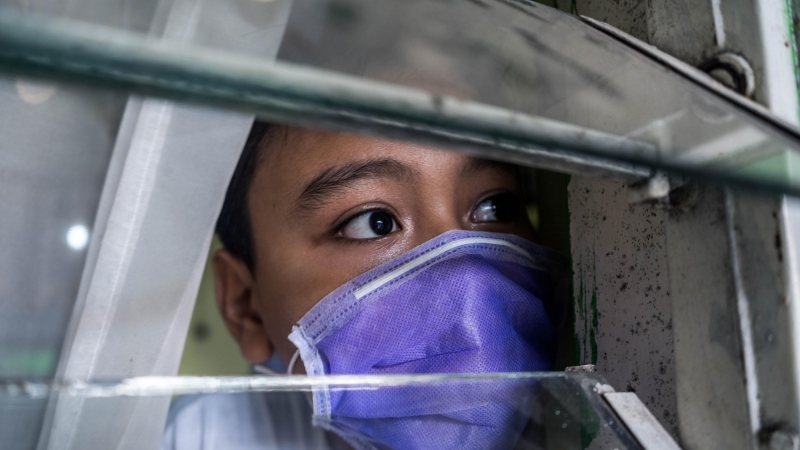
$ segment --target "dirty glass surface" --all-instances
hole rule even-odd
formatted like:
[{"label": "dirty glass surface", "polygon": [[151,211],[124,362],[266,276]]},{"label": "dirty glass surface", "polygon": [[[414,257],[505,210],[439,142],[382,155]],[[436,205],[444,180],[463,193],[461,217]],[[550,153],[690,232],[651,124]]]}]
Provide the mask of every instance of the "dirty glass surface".
[{"label": "dirty glass surface", "polygon": [[[102,15],[88,19],[51,8],[25,17],[78,18],[69,27],[53,27],[51,22],[29,24],[6,14],[1,38],[4,43],[0,63],[6,70],[31,71],[44,76],[67,75],[76,80],[104,81],[107,85],[255,111],[267,118],[423,140],[497,158],[576,173],[596,173],[630,180],[648,176],[649,169],[630,162],[774,188],[785,192],[797,192],[795,184],[777,175],[775,156],[800,149],[796,130],[771,117],[751,102],[733,101],[691,80],[577,18],[548,7],[524,0],[294,0],[277,63],[238,57],[249,52],[211,53],[201,39],[191,45],[176,45],[180,38],[167,34],[156,40],[115,34],[120,27]],[[254,23],[266,20],[259,12],[272,2],[231,1],[228,8],[239,8]],[[198,23],[198,27],[212,27],[212,34],[248,32],[246,21],[239,24]],[[77,23],[116,25],[117,29],[82,28]]]},{"label": "dirty glass surface", "polygon": [[[639,445],[601,397],[608,388],[602,377],[595,374],[545,373],[522,373],[517,374],[382,376],[356,376],[150,377],[77,383],[19,382],[0,382],[0,401],[21,413],[36,407],[52,395],[77,397],[98,405],[123,401],[134,405],[149,399],[174,395],[164,437],[164,448],[195,448],[191,443],[218,449],[225,442],[232,448],[335,448],[343,441],[351,443],[365,441],[380,448],[607,449],[639,449]],[[331,400],[330,417],[314,416],[313,396],[325,393]],[[116,426],[114,414],[109,414],[106,425],[96,424],[100,437],[103,428]]]}]

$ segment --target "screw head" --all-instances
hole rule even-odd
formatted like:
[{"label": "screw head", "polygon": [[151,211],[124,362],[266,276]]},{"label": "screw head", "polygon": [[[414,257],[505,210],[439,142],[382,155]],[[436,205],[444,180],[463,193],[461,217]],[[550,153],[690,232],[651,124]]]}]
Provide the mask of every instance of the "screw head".
[{"label": "screw head", "polygon": [[699,67],[713,78],[725,86],[739,93],[748,97],[752,97],[755,89],[755,78],[753,70],[747,60],[741,56],[733,53],[720,53]]},{"label": "screw head", "polygon": [[800,436],[793,432],[779,429],[771,433],[769,440],[769,450],[796,450],[800,449]]}]

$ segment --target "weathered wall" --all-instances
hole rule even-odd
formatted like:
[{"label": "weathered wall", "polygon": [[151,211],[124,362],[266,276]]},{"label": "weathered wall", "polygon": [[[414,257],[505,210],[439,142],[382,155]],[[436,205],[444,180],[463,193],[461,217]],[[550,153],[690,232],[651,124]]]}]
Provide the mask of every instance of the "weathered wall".
[{"label": "weathered wall", "polygon": [[[726,198],[721,191],[707,189],[696,207],[671,213],[628,205],[626,186],[576,177],[569,188],[571,244],[575,270],[575,342],[580,363],[595,363],[617,390],[633,390],[677,438],[679,410],[681,437],[685,448],[754,448],[757,436],[763,439],[782,427],[796,437],[796,393],[788,380],[794,372],[784,362],[795,358],[788,343],[792,311],[779,300],[786,297],[760,288],[781,285],[780,281],[765,282],[765,260],[782,267],[780,256],[762,252],[765,241],[751,223],[791,215],[790,209],[768,212],[762,199],[748,204],[737,192]],[[722,51],[734,52],[748,59],[756,78],[755,99],[789,122],[797,122],[796,68],[787,3],[779,0],[726,1],[688,0],[653,1],[575,0],[578,13],[604,21],[696,67]],[[755,341],[746,343],[754,354],[753,369],[745,376],[741,336],[749,336],[750,322],[741,324],[736,298],[748,298],[757,299],[750,304]],[[731,265],[730,242],[740,246],[741,290],[734,282]],[[782,165],[777,163],[776,176],[796,166],[791,158]],[[791,232],[784,230],[783,242],[792,241]],[[783,328],[783,341],[776,337]]]},{"label": "weathered wall", "polygon": [[617,390],[635,392],[667,429],[677,436],[672,325],[664,223],[665,211],[645,206],[631,206],[627,200],[627,187],[618,183],[574,176],[569,186],[570,224],[574,273],[575,317],[575,349],[580,364],[596,364],[597,368]]}]

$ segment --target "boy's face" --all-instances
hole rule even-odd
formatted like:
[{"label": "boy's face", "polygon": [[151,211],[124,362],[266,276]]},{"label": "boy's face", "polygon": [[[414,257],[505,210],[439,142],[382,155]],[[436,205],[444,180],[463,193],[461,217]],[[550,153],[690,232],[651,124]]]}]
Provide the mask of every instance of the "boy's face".
[{"label": "boy's face", "polygon": [[274,138],[257,169],[250,187],[248,205],[254,244],[255,266],[252,274],[243,262],[224,249],[214,256],[217,300],[227,325],[248,360],[254,363],[264,363],[276,350],[285,364],[296,350],[287,337],[293,325],[322,298],[351,279],[447,231],[456,229],[509,233],[533,240],[533,231],[524,212],[517,173],[512,167],[414,144],[341,133],[290,128],[285,137]]}]

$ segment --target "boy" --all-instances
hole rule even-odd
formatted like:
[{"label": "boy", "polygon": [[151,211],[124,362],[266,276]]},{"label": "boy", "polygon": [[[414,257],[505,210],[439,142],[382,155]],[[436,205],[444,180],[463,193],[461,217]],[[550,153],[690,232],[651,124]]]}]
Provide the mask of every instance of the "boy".
[{"label": "boy", "polygon": [[[225,246],[213,258],[218,306],[226,324],[246,359],[259,367],[276,357],[292,374],[490,372],[550,370],[555,347],[553,326],[546,312],[554,286],[546,272],[561,263],[533,244],[534,232],[524,212],[518,173],[512,166],[414,144],[343,133],[255,123],[227,193],[216,231]],[[332,400],[313,394],[313,421],[329,431],[310,426],[311,406],[302,396],[222,396],[189,399],[172,406],[163,448],[323,448],[347,445],[359,448],[438,446],[434,441],[415,442],[425,431],[448,440],[464,435],[477,445],[506,443],[510,438],[473,432],[464,434],[467,407],[455,412],[436,411],[428,416],[447,416],[445,421],[400,420],[376,427],[358,412],[342,413],[348,420],[337,422],[338,411],[323,410]],[[390,408],[387,398],[365,398],[375,409]],[[492,420],[510,420],[504,409],[492,415]],[[336,397],[332,403],[344,407],[350,397]],[[306,418],[288,423],[289,416]],[[463,440],[449,445],[469,446]]]}]

